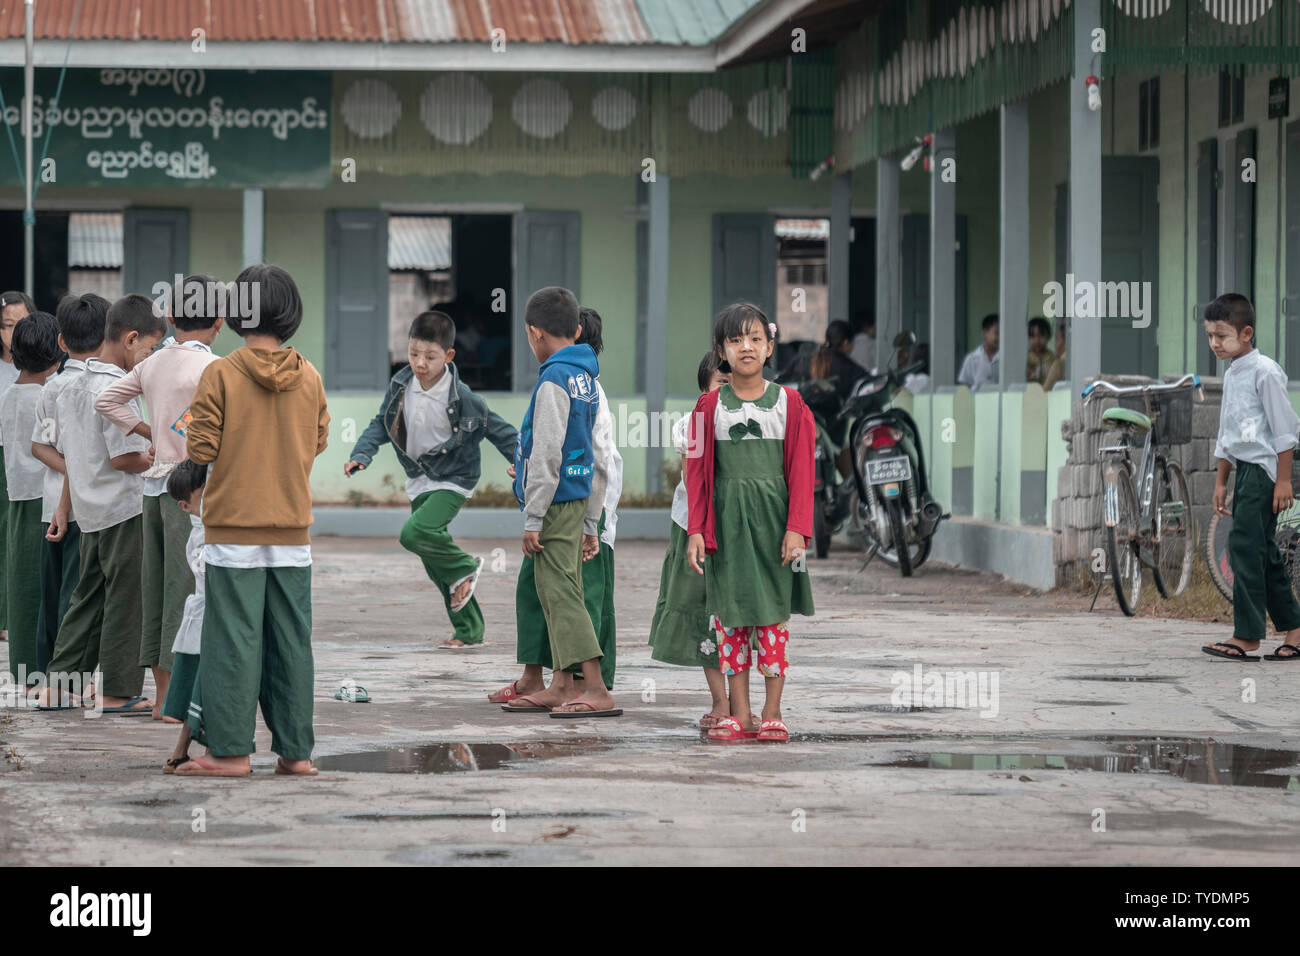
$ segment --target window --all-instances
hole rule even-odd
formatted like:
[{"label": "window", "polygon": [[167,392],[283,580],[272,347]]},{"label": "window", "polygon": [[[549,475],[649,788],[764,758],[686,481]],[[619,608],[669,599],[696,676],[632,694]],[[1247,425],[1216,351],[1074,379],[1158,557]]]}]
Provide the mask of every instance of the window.
[{"label": "window", "polygon": [[1138,144],[1139,152],[1157,148],[1159,144],[1159,78],[1155,77],[1141,83],[1139,87],[1139,129]]},{"label": "window", "polygon": [[1220,72],[1219,95],[1219,124],[1221,128],[1244,122],[1244,75],[1233,76],[1229,70],[1224,70]]}]

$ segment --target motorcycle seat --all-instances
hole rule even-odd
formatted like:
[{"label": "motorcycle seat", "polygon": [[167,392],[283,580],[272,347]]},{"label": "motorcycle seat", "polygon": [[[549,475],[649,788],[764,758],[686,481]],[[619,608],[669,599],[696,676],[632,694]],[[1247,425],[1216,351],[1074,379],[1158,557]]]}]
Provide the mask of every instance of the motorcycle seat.
[{"label": "motorcycle seat", "polygon": [[1148,416],[1136,410],[1120,407],[1113,407],[1104,411],[1101,416],[1101,421],[1111,423],[1116,426],[1132,428],[1140,432],[1145,432],[1150,430],[1152,423]]}]

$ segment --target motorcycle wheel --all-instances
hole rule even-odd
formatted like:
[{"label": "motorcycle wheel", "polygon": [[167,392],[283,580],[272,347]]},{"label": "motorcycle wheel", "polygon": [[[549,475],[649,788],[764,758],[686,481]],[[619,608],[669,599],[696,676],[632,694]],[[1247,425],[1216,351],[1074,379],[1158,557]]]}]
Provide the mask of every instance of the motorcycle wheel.
[{"label": "motorcycle wheel", "polygon": [[814,512],[813,535],[816,558],[822,559],[827,557],[830,548],[831,538],[831,533],[826,520],[824,506],[819,502],[814,502]]},{"label": "motorcycle wheel", "polygon": [[902,502],[896,498],[888,501],[888,513],[894,549],[897,559],[897,566],[903,577],[911,577],[913,571],[912,558],[905,534],[906,522]]}]

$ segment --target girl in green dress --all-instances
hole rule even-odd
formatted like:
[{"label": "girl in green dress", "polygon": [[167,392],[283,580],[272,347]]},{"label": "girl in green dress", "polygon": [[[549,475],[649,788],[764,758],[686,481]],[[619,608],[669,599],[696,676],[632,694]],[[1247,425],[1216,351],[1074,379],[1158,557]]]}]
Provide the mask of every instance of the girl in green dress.
[{"label": "girl in green dress", "polygon": [[[719,666],[715,638],[705,597],[705,580],[689,568],[686,561],[688,506],[685,480],[688,467],[688,431],[691,418],[688,414],[674,425],[672,433],[673,446],[682,456],[682,476],[674,493],[671,512],[670,543],[662,565],[659,592],[649,638],[652,659],[673,665],[702,667],[712,698],[711,710],[698,721],[701,729],[710,729],[729,715],[725,678]],[[719,369],[720,360],[716,351],[710,350],[700,363],[697,376],[701,393],[708,393],[727,383],[731,377]]]},{"label": "girl in green dress", "polygon": [[[763,371],[774,351],[776,329],[757,306],[738,302],[721,310],[714,322],[715,349],[732,374],[730,383],[700,398],[690,420],[690,449],[697,455],[688,465],[688,562],[695,573],[704,575],[707,604],[713,616],[720,668],[730,679],[730,715],[709,731],[709,739],[729,743],[753,738],[766,742],[787,742],[788,732],[779,705],[788,668],[789,615],[815,613],[804,556],[812,532],[815,430],[812,414],[796,391],[764,380]],[[748,671],[755,662],[764,676],[766,695],[761,725],[756,728],[750,714]]]}]

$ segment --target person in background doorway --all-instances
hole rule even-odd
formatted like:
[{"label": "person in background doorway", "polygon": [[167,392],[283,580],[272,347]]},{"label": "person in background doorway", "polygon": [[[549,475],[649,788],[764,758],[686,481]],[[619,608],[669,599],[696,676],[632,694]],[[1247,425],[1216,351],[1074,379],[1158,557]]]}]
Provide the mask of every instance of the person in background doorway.
[{"label": "person in background doorway", "polygon": [[1044,317],[1033,317],[1028,324],[1028,351],[1026,365],[1026,382],[1036,382],[1043,385],[1057,357],[1050,349],[1051,326]]},{"label": "person in background doorway", "polygon": [[1043,388],[1049,392],[1056,383],[1064,379],[1067,374],[1067,368],[1066,349],[1068,332],[1065,318],[1058,318],[1057,323],[1054,359],[1043,383]]},{"label": "person in background doorway", "polygon": [[864,310],[859,312],[854,315],[853,325],[856,333],[853,337],[849,358],[864,369],[871,370],[876,367],[876,332],[874,315]]},{"label": "person in background doorway", "polygon": [[999,330],[999,318],[997,314],[990,314],[985,316],[981,323],[982,335],[981,345],[968,354],[963,362],[958,378],[958,384],[967,385],[973,393],[988,383],[997,383],[1000,371]]},{"label": "person in background doorway", "polygon": [[816,379],[834,379],[835,389],[841,400],[847,400],[857,382],[868,375],[866,369],[851,359],[850,354],[853,343],[851,328],[845,320],[834,320],[828,324],[824,343],[817,351],[796,358],[777,379],[780,383],[794,383]]}]

